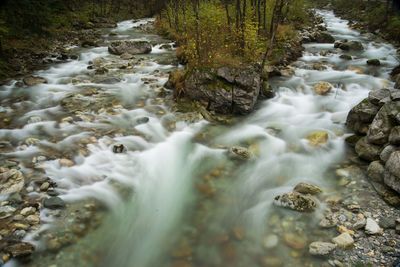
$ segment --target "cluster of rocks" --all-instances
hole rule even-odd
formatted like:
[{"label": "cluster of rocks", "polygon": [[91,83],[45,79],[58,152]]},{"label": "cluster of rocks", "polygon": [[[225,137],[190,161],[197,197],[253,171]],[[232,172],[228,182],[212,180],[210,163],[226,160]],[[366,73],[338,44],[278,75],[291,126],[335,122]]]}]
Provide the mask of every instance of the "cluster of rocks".
[{"label": "cluster of rocks", "polygon": [[[57,196],[55,189],[57,184],[46,178],[33,180],[25,177],[19,169],[17,162],[6,161],[2,165],[8,167],[0,167],[0,195],[5,196],[5,200],[0,203],[0,262],[7,262],[10,258],[26,259],[34,252],[35,248],[32,244],[22,241],[26,234],[31,231],[38,230],[41,222],[40,214],[40,210],[44,208],[51,209],[60,209],[65,208],[65,204],[63,200]],[[38,194],[30,195],[31,192],[35,192]]]},{"label": "cluster of rocks", "polygon": [[[353,108],[350,112],[347,119],[347,127],[357,134],[348,138],[347,141],[355,146],[355,150],[357,154],[361,159],[370,163],[368,169],[368,175],[371,180],[376,186],[387,201],[393,205],[400,205],[399,198],[395,197],[393,192],[400,193],[400,128],[400,91],[397,89],[381,89],[370,92],[368,97]],[[382,190],[383,186],[389,190]]]}]

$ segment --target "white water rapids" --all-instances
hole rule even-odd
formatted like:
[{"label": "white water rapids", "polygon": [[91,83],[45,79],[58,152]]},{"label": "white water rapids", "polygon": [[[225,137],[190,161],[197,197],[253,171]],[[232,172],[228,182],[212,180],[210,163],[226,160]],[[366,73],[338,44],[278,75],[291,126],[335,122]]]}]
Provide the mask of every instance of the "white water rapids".
[{"label": "white water rapids", "polygon": [[[129,71],[121,71],[117,66],[106,75],[121,79],[111,84],[94,79],[92,70],[87,70],[88,62],[100,57],[117,64],[122,60],[109,54],[106,47],[87,49],[74,48],[80,53],[79,59],[53,66],[36,74],[47,79],[48,83],[26,88],[18,88],[15,83],[1,88],[0,97],[3,103],[9,103],[10,99],[18,99],[11,105],[4,105],[2,112],[19,115],[15,129],[0,129],[0,138],[19,146],[2,156],[19,159],[24,165],[24,174],[33,173],[31,159],[45,154],[47,158],[39,163],[45,175],[57,182],[60,197],[68,203],[75,203],[88,198],[97,199],[110,209],[110,214],[101,227],[93,232],[87,242],[76,249],[92,251],[102,260],[96,263],[79,259],[79,266],[147,267],[170,266],[259,266],[258,254],[284,259],[288,266],[306,265],[297,258],[289,259],[290,251],[280,244],[272,251],[266,251],[262,244],[265,237],[281,234],[267,223],[276,211],[272,206],[273,198],[280,193],[288,192],[299,182],[310,182],[320,186],[329,194],[335,187],[332,177],[336,165],[346,159],[346,148],[344,140],[347,135],[344,123],[349,110],[367,96],[369,91],[389,86],[388,73],[397,63],[395,58],[396,50],[389,44],[372,41],[369,37],[349,28],[346,21],[338,18],[330,11],[318,11],[336,40],[357,40],[363,43],[365,51],[350,53],[355,58],[349,62],[340,58],[341,52],[330,44],[306,44],[303,57],[293,64],[295,71],[294,76],[274,78],[271,83],[278,93],[276,97],[262,102],[252,114],[232,126],[215,126],[203,121],[192,124],[178,121],[172,130],[165,125],[175,117],[157,94],[167,79],[167,73],[175,66],[156,63],[162,56],[171,57],[173,52],[162,49],[159,42],[151,53]],[[82,92],[89,87],[96,87],[104,94],[120,100],[120,104],[95,112],[84,112],[69,119],[59,102],[70,93]],[[116,39],[146,39],[156,43],[158,37],[131,29],[152,20],[120,22],[114,31]],[[239,165],[228,158],[225,148],[236,145],[248,147],[257,157]],[[326,131],[329,135],[328,143],[318,148],[309,145],[306,136],[315,131]],[[235,233],[243,231],[246,237],[243,241],[231,241],[221,246],[211,241],[238,228]],[[312,229],[317,223],[318,214],[309,217],[288,212],[293,220]],[[61,167],[57,158],[48,156],[49,150],[71,155],[75,165],[71,167]],[[313,86],[320,81],[330,82],[336,88],[326,96],[314,94]],[[174,249],[185,250],[190,247],[191,265],[174,254]],[[45,231],[55,219],[44,210],[40,218],[49,224],[38,231]],[[111,150],[116,143],[122,143],[127,149],[126,153],[116,154]],[[207,197],[207,192],[199,193],[199,183],[214,190],[213,197]],[[115,183],[133,191],[127,198],[123,198]],[[379,67],[367,66],[366,59],[377,58],[383,64]],[[40,140],[37,144],[23,145],[24,140],[32,136]],[[322,63],[327,66],[327,70],[312,70],[313,63]],[[87,151],[81,152],[81,140],[88,140]],[[57,266],[71,266],[69,261],[61,262],[55,259]],[[148,123],[137,123],[143,117],[149,117]],[[40,244],[31,234],[27,240]],[[363,74],[359,74],[355,67],[360,68]],[[219,178],[209,179],[214,173]]]}]

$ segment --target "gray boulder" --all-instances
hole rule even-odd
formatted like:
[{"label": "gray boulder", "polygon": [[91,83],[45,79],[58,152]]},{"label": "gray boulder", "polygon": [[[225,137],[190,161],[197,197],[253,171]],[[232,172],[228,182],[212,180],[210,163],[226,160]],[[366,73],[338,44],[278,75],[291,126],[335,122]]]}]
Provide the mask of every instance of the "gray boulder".
[{"label": "gray boulder", "polygon": [[382,149],[381,147],[373,144],[368,143],[367,138],[363,137],[356,143],[355,150],[358,156],[362,159],[371,162],[379,159],[380,154]]},{"label": "gray boulder", "polygon": [[111,54],[120,55],[127,53],[132,55],[141,54],[147,54],[151,52],[152,48],[151,44],[147,41],[124,40],[123,40],[118,40],[120,41],[115,41],[111,43],[108,47],[108,50]]},{"label": "gray boulder", "polygon": [[391,96],[391,91],[388,89],[381,89],[379,90],[373,90],[369,92],[368,100],[373,104],[380,107],[384,104],[382,100]]},{"label": "gray boulder", "polygon": [[391,131],[389,136],[389,140],[390,144],[396,145],[400,145],[400,126],[396,126],[394,127],[393,127]]},{"label": "gray boulder", "polygon": [[377,114],[374,119],[370,126],[367,134],[368,142],[373,144],[382,145],[388,142],[389,137],[391,130],[394,126],[393,121],[393,115],[399,112],[398,109],[400,109],[400,102],[398,105],[394,102],[389,102],[382,107]]},{"label": "gray boulder", "polygon": [[398,148],[392,145],[387,145],[382,151],[380,155],[380,159],[384,162],[388,162],[387,161],[392,153],[400,149],[398,149]]},{"label": "gray boulder", "polygon": [[332,35],[325,31],[318,31],[312,35],[310,39],[312,40],[310,41],[314,41],[318,43],[334,43],[335,41],[334,37]]},{"label": "gray boulder", "polygon": [[357,51],[363,51],[364,49],[363,44],[362,46],[361,42],[355,41],[337,41],[339,42],[335,42],[334,47],[346,51],[352,50]]},{"label": "gray boulder", "polygon": [[382,183],[383,181],[385,169],[381,162],[379,161],[375,161],[371,162],[367,170],[367,174],[370,179],[375,182],[380,182]]},{"label": "gray boulder", "polygon": [[400,193],[400,151],[394,151],[390,156],[388,160],[385,165],[385,169],[384,180],[385,184],[397,192]]},{"label": "gray boulder", "polygon": [[369,99],[364,99],[363,101],[358,104],[349,112],[346,123],[348,128],[352,130],[358,134],[362,134],[365,135],[368,131],[369,124],[374,120],[376,114],[378,113],[379,109],[376,105],[372,104]]},{"label": "gray boulder", "polygon": [[222,67],[217,69],[195,69],[191,71],[186,75],[185,84],[185,96],[193,100],[199,101],[206,105],[208,110],[212,110],[218,113],[225,114],[233,113],[236,114],[245,114],[252,111],[260,93],[261,87],[261,79],[259,74],[254,67],[240,68]]}]

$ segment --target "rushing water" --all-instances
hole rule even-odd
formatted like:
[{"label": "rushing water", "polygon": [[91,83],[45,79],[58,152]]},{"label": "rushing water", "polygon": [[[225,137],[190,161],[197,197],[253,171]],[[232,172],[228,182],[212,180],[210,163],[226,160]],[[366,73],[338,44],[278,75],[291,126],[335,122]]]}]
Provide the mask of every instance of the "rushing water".
[{"label": "rushing water", "polygon": [[[348,27],[347,22],[334,16],[332,12],[319,11],[336,40],[348,39],[362,41],[366,51],[350,53],[355,59],[347,61],[340,58],[341,53],[330,44],[307,44],[302,58],[292,64],[295,71],[293,76],[275,78],[270,82],[279,92],[275,98],[260,103],[254,113],[230,126],[211,125],[204,121],[192,124],[180,121],[158,95],[167,79],[167,72],[176,67],[164,63],[173,57],[173,52],[161,48],[161,44],[168,42],[154,35],[142,33],[134,28],[151,21],[146,19],[138,22],[127,21],[119,23],[112,36],[105,35],[105,39],[146,39],[155,44],[152,54],[145,56],[131,68],[120,69],[119,65],[126,62],[108,53],[106,47],[87,49],[74,48],[81,59],[56,65],[37,74],[47,79],[49,83],[27,88],[19,88],[14,84],[2,88],[0,95],[4,103],[14,102],[13,106],[4,105],[3,112],[13,113],[13,129],[0,129],[0,137],[18,145],[17,149],[4,155],[22,161],[26,175],[35,175],[34,166],[59,184],[57,190],[65,201],[75,203],[87,199],[96,199],[110,210],[101,226],[56,257],[45,253],[33,260],[32,266],[116,266],[120,267],[191,266],[282,266],[319,266],[319,260],[309,257],[303,243],[329,239],[331,233],[318,231],[316,227],[323,211],[324,203],[314,214],[301,214],[273,207],[272,201],[277,194],[290,191],[299,182],[304,181],[316,184],[325,189],[324,199],[337,192],[334,176],[336,165],[346,159],[345,139],[346,135],[345,120],[350,109],[368,95],[368,91],[389,86],[388,71],[396,65],[395,50],[391,45],[373,41]],[[119,102],[95,112],[82,112],[68,119],[59,102],[72,92],[84,95],[88,88],[96,88],[101,96]],[[247,146],[256,157],[240,164],[229,157],[226,148],[234,145]],[[99,57],[116,66],[100,80],[87,68],[89,62]],[[317,148],[309,145],[306,137],[309,133],[322,130],[329,133],[329,143]],[[57,220],[49,210],[41,212],[41,220],[49,223],[26,239],[44,247],[36,236],[45,231]],[[321,80],[335,84],[335,89],[327,96],[316,95],[311,87]],[[61,167],[56,159],[70,154],[76,164],[71,167]],[[122,143],[127,149],[126,153],[116,154],[111,150],[115,143]],[[366,59],[379,58],[383,66],[371,67],[366,65]],[[30,136],[41,140],[30,146],[20,144]],[[45,155],[45,159],[32,167],[32,158]],[[323,63],[327,70],[313,70],[314,63]],[[110,83],[103,80],[108,77],[119,77],[118,81]],[[149,117],[149,122],[140,123],[142,117]],[[81,143],[88,144],[82,151]],[[93,97],[88,93],[84,99]]]}]

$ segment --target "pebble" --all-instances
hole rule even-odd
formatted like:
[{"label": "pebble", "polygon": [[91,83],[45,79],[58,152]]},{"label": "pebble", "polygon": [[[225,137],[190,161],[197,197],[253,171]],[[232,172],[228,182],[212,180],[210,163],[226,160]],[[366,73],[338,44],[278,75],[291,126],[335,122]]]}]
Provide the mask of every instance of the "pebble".
[{"label": "pebble", "polygon": [[26,220],[31,224],[38,224],[40,223],[40,219],[38,215],[31,215],[27,216]]},{"label": "pebble", "polygon": [[22,209],[20,213],[21,215],[26,216],[33,214],[36,212],[36,208],[32,207],[26,207]]},{"label": "pebble", "polygon": [[50,183],[49,182],[45,182],[40,186],[40,190],[43,191],[47,191],[49,189],[50,185]]},{"label": "pebble", "polygon": [[354,240],[349,233],[345,232],[347,233],[343,233],[336,237],[332,239],[333,243],[334,243],[339,247],[345,249],[352,247],[354,243]]},{"label": "pebble", "polygon": [[325,256],[329,254],[335,249],[337,245],[332,243],[316,241],[317,242],[312,242],[309,246],[309,253],[312,255],[321,256]]},{"label": "pebble", "polygon": [[382,230],[376,221],[370,218],[367,218],[366,222],[365,231],[366,233],[371,235],[378,234],[382,234]]},{"label": "pebble", "polygon": [[274,234],[272,234],[267,236],[266,236],[263,243],[264,245],[264,247],[268,249],[273,248],[277,246],[279,241],[278,236]]}]

